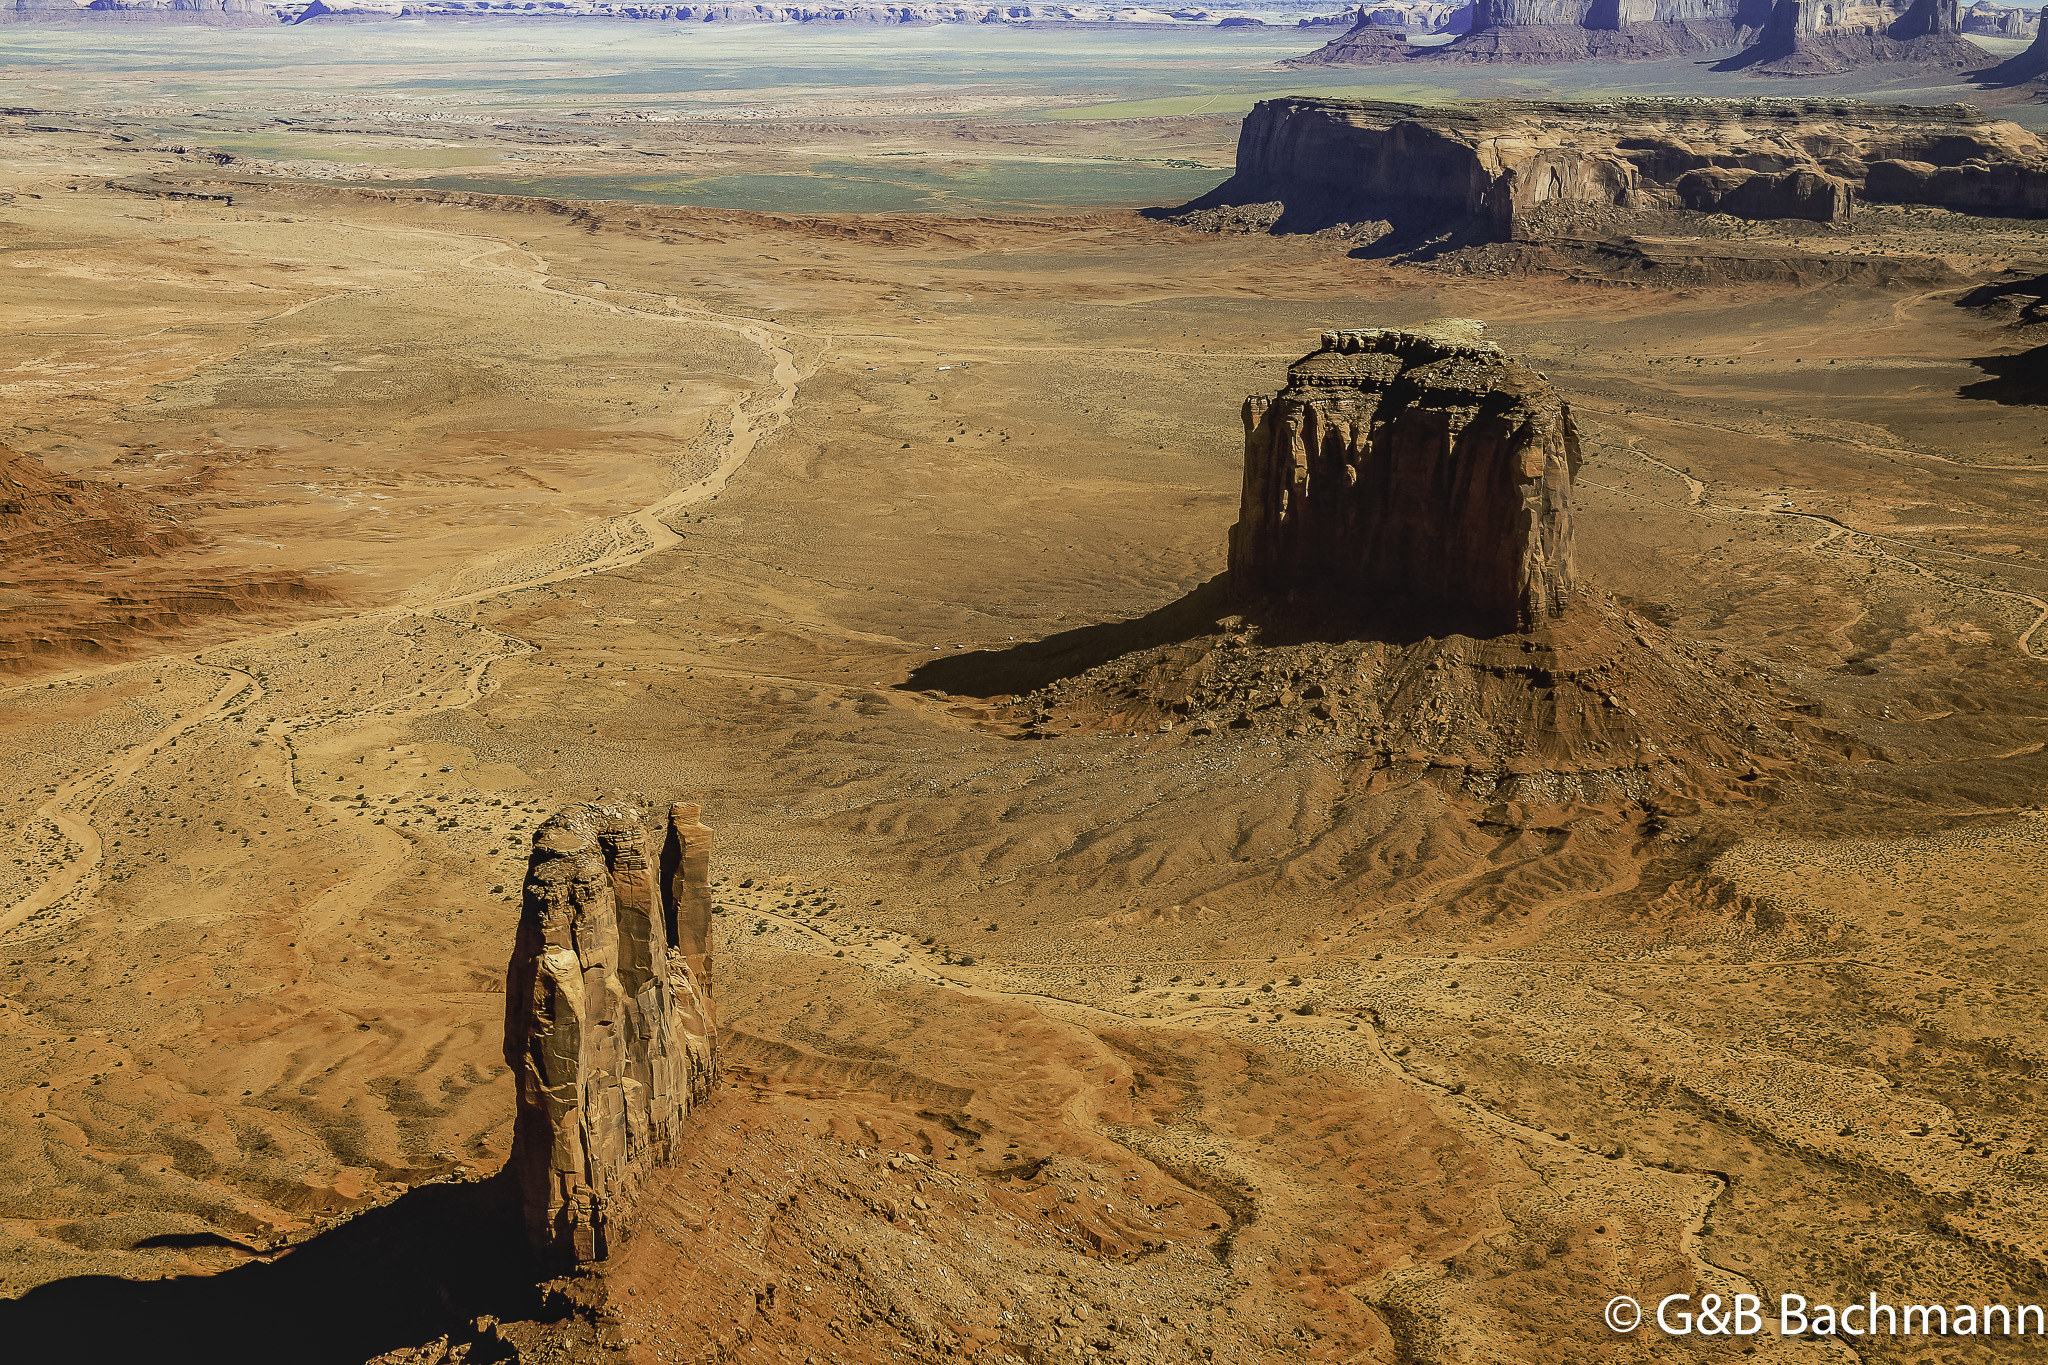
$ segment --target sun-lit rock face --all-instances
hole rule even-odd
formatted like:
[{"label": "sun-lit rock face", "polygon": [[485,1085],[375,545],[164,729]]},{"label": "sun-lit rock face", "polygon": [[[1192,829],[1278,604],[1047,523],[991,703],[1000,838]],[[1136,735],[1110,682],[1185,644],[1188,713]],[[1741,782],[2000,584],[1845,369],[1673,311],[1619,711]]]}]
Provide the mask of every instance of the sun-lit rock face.
[{"label": "sun-lit rock face", "polygon": [[1921,204],[1964,212],[2029,217],[2048,215],[2048,148],[2036,134],[1965,105],[1919,107],[1822,98],[1645,99],[1596,104],[1492,100],[1454,107],[1294,96],[1259,102],[1243,122],[1233,177],[1183,211],[1278,205],[1266,221],[1280,234],[1376,224],[1378,251],[1433,250],[1445,242],[1506,241],[1541,231],[1542,215],[1581,204],[1606,213],[1718,212],[1758,220],[1799,219],[1849,227],[1858,201]]},{"label": "sun-lit rock face", "polygon": [[595,802],[565,808],[535,833],[515,951],[508,971],[505,1052],[518,1088],[512,1163],[522,1190],[530,1239],[543,1259],[557,1265],[602,1259],[619,1243],[645,1171],[670,1160],[684,1120],[710,1096],[717,1069],[715,1028],[711,1009],[710,834],[693,804],[658,812],[645,796],[617,791]]},{"label": "sun-lit rock face", "polygon": [[1533,628],[1563,612],[1573,586],[1570,492],[1581,454],[1569,407],[1543,377],[1490,344],[1391,330],[1325,332],[1319,349],[1291,365],[1287,387],[1274,397],[1253,396],[1245,402],[1246,457],[1240,519],[1230,535],[1230,567],[1235,590],[1259,596],[1319,600],[1431,631],[1489,635]]}]

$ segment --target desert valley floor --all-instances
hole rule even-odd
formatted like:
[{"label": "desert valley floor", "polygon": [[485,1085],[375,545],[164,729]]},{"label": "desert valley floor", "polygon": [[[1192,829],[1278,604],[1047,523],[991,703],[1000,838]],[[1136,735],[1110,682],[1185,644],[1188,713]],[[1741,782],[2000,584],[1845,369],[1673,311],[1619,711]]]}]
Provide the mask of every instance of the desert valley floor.
[{"label": "desert valley floor", "polygon": [[[1919,282],[1622,283],[1484,266],[1458,272],[1357,260],[1331,240],[1203,232],[1130,214],[839,217],[531,200],[237,175],[130,138],[14,117],[0,162],[7,496],[99,499],[8,583],[0,732],[14,845],[0,870],[1,1335],[137,1355],[359,1361],[477,1323],[533,1360],[1616,1361],[1721,1357],[1938,1362],[2041,1359],[2041,1340],[1617,1337],[1599,1317],[1609,1296],[1694,1291],[2041,1303],[2048,1292],[2043,1033],[2048,433],[2006,317],[1958,305],[1974,280],[2043,262],[2037,233],[1936,241]],[[1629,631],[1681,638],[1757,699],[1797,756],[1642,800],[1490,800],[1428,754],[1378,756],[1330,727],[1174,723],[1060,690],[1061,680],[1230,613],[1214,586],[1237,505],[1244,395],[1271,392],[1322,330],[1472,319],[1569,396],[1587,443],[1576,495],[1580,572]],[[529,835],[549,811],[613,786],[702,801],[715,830],[726,1084],[630,1246],[567,1305],[520,1289],[487,1191],[510,1143],[501,993]],[[1198,121],[1133,130],[1148,154],[1228,163],[1228,128]],[[1865,234],[1931,234],[1927,213],[1871,210]]]}]

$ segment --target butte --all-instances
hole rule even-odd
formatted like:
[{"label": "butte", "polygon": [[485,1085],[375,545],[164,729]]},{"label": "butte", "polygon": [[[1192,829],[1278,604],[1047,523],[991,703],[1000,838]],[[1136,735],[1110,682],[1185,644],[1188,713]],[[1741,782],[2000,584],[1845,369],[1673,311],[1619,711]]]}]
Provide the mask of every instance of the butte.
[{"label": "butte", "polygon": [[1583,582],[1575,571],[1572,494],[1582,455],[1570,405],[1542,375],[1482,340],[1469,322],[1438,331],[1336,330],[1291,366],[1282,391],[1245,400],[1243,487],[1225,574],[1142,621],[1072,633],[982,664],[958,659],[956,689],[989,693],[1007,679],[1020,693],[1006,716],[1021,738],[1114,732],[1188,744],[1284,743],[1328,757],[1336,750],[1396,777],[1444,783],[1487,805],[1646,804],[1764,800],[1775,777],[1846,753],[1841,740],[1816,726],[1783,723],[1799,701],[1768,673],[1733,654],[1673,634]]}]

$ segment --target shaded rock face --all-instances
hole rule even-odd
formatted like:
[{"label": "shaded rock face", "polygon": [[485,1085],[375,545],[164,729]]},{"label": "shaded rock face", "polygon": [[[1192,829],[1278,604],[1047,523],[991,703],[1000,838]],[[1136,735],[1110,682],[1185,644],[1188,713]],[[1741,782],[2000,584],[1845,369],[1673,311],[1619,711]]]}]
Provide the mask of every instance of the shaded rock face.
[{"label": "shaded rock face", "polygon": [[708,863],[712,836],[692,804],[659,810],[644,796],[616,791],[593,803],[567,807],[535,833],[515,950],[508,970],[505,1054],[518,1088],[512,1167],[521,1188],[529,1237],[541,1258],[555,1266],[602,1259],[619,1243],[646,1170],[670,1160],[686,1115],[709,1098],[717,1067],[711,992],[712,951]]},{"label": "shaded rock face", "polygon": [[1315,599],[1382,621],[1483,636],[1530,629],[1562,614],[1573,585],[1570,491],[1581,456],[1568,406],[1543,378],[1488,344],[1379,330],[1325,333],[1319,349],[1291,365],[1287,387],[1275,398],[1249,397],[1243,408],[1246,450],[1240,519],[1231,532],[1229,562],[1234,591],[1250,596]]},{"label": "shaded rock face", "polygon": [[1963,11],[1963,32],[2008,39],[2029,40],[2037,36],[2039,29],[2038,16],[2030,16],[2025,10],[1992,3],[1988,0],[1979,0]]},{"label": "shaded rock face", "polygon": [[1907,65],[1926,70],[1969,70],[1984,65],[1982,52],[1961,38],[1965,24],[1959,0],[1474,0],[1469,32],[1442,46],[1415,47],[1374,42],[1358,28],[1316,51],[1289,61],[1294,66],[1377,64],[1406,61],[1452,64],[1552,63],[1582,60],[1659,60],[1691,55],[1723,55],[1722,69],[1765,75],[1829,75],[1871,65]]},{"label": "shaded rock face", "polygon": [[1839,74],[1870,66],[1908,66],[1924,70],[1972,70],[1985,64],[1985,52],[1962,37],[1963,23],[1958,0],[1877,0],[1873,3],[1854,3],[1850,0],[1777,0],[1767,25],[1751,47],[1718,65],[1720,70],[1745,70],[1758,75],[1803,76]]},{"label": "shaded rock face", "polygon": [[1598,104],[1492,101],[1454,107],[1295,97],[1262,102],[1245,118],[1232,179],[1182,210],[1190,215],[1235,206],[1280,204],[1274,232],[1315,232],[1339,225],[1378,222],[1389,225],[1384,253],[1437,239],[1444,245],[1515,240],[1534,210],[1550,204],[1580,204],[1647,213],[1688,210],[1846,225],[1859,198],[2008,216],[2048,215],[2048,145],[2015,124],[1993,120],[1969,106],[1891,106],[1830,99],[1642,100]]},{"label": "shaded rock face", "polygon": [[1992,68],[1980,77],[1986,84],[1997,87],[2032,85],[2048,86],[2048,7],[2043,7],[2031,46],[2025,51]]},{"label": "shaded rock face", "polygon": [[1410,60],[1442,64],[1543,64],[1581,60],[1658,60],[1687,55],[1735,54],[1752,41],[1771,17],[1771,0],[1474,0],[1463,35],[1444,45],[1376,51],[1349,33],[1319,50],[1287,62],[1294,66],[1370,64]]}]

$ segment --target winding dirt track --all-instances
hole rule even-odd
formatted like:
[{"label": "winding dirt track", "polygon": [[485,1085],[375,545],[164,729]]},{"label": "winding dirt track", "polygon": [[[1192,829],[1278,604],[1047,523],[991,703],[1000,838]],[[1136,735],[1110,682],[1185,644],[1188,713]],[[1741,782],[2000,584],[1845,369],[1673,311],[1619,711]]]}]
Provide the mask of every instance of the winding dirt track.
[{"label": "winding dirt track", "polygon": [[[544,257],[506,241],[463,234],[354,225],[363,230],[488,241],[491,245],[460,262],[467,269],[518,272],[528,286],[583,306],[728,330],[758,348],[772,364],[770,388],[751,390],[734,403],[716,466],[702,478],[672,490],[646,506],[610,519],[601,538],[591,538],[589,526],[577,529],[568,542],[587,539],[606,548],[566,566],[471,591],[360,612],[293,629],[269,632],[194,653],[136,660],[71,676],[84,677],[175,659],[226,674],[222,687],[202,711],[184,715],[102,764],[65,781],[18,829],[40,820],[55,825],[77,854],[50,868],[34,891],[0,911],[0,935],[80,890],[97,889],[103,849],[91,818],[95,806],[136,775],[151,756],[177,737],[261,699],[264,690],[250,672],[205,657],[274,640],[295,639],[370,622],[432,616],[448,624],[486,632],[514,644],[512,651],[490,655],[469,667],[460,695],[439,701],[419,693],[429,703],[406,714],[467,707],[489,693],[489,665],[531,651],[529,643],[441,613],[492,598],[627,566],[683,540],[664,518],[721,493],[764,439],[789,420],[801,383],[811,374],[784,343],[790,331],[750,318],[718,314],[662,298],[660,307],[632,307],[555,287]],[[298,797],[288,732],[298,723],[347,721],[351,714],[284,717],[264,729],[285,750],[285,789]],[[493,260],[510,253],[530,261],[525,268]],[[327,295],[294,306],[287,314],[334,296]],[[546,554],[547,544],[524,553]]]}]

